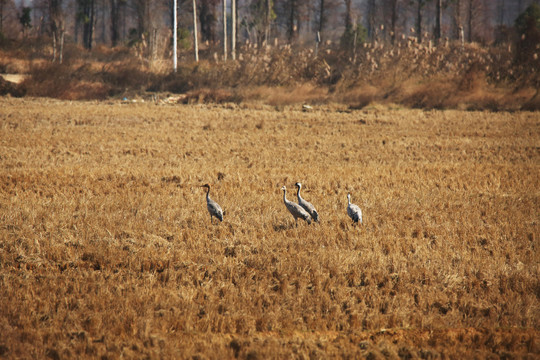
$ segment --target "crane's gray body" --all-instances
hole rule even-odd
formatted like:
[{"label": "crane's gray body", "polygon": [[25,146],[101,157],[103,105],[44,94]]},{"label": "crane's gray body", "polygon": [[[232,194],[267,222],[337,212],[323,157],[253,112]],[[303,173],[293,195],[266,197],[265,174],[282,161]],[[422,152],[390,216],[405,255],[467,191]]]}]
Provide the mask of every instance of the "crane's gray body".
[{"label": "crane's gray body", "polygon": [[351,203],[350,198],[350,194],[347,195],[348,199],[347,213],[349,216],[353,221],[353,222],[362,224],[362,212],[360,208],[356,205]]},{"label": "crane's gray body", "polygon": [[296,186],[298,190],[297,191],[298,203],[311,217],[315,222],[319,222],[319,216],[313,204],[312,204],[301,197],[300,193],[302,185],[302,184],[298,182],[294,185]]},{"label": "crane's gray body", "polygon": [[211,217],[211,223],[213,223],[213,217],[216,217],[221,223],[223,220],[223,211],[220,205],[209,197],[210,187],[207,183],[206,185],[202,186],[207,188],[207,192],[206,196],[207,206],[208,211]]},{"label": "crane's gray body", "polygon": [[306,221],[309,225],[311,222],[311,217],[307,211],[306,211],[299,205],[286,199],[286,187],[284,186],[282,187],[283,193],[283,200],[285,205],[288,210],[293,216],[295,220],[295,221],[297,225],[297,219],[300,218]]}]

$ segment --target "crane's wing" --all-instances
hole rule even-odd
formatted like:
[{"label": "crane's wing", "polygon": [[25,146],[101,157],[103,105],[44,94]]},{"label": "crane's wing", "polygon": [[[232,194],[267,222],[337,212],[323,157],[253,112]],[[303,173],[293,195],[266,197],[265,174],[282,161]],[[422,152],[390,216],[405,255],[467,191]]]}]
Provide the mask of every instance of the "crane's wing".
[{"label": "crane's wing", "polygon": [[318,214],[315,208],[311,203],[300,197],[298,197],[299,203],[300,206],[305,210],[306,210],[311,217],[314,221],[318,221]]},{"label": "crane's wing", "polygon": [[209,213],[217,218],[221,221],[223,221],[223,211],[219,204],[216,202],[210,199],[207,203],[207,206]]},{"label": "crane's wing", "polygon": [[350,204],[347,208],[347,212],[353,221],[362,223],[362,212],[360,208],[356,205],[354,204]]},{"label": "crane's wing", "polygon": [[293,202],[288,202],[287,201],[286,206],[290,213],[296,218],[300,218],[304,220],[310,224],[311,222],[311,217],[307,211],[305,210],[299,205]]}]

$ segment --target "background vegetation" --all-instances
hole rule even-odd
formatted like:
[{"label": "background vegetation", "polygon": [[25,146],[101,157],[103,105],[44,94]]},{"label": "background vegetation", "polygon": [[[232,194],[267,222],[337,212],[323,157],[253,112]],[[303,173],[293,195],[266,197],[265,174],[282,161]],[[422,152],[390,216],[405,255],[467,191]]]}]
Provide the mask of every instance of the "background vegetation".
[{"label": "background vegetation", "polygon": [[[295,103],[321,104],[340,103],[357,109],[371,103],[401,104],[407,107],[506,110],[537,110],[540,103],[538,93],[539,83],[538,61],[520,63],[515,61],[512,52],[502,47],[485,47],[475,44],[462,47],[458,44],[436,47],[431,47],[411,42],[403,42],[394,47],[379,45],[365,45],[354,61],[339,50],[326,52],[316,57],[308,50],[298,52],[290,47],[277,48],[263,52],[251,47],[243,48],[239,60],[232,62],[205,62],[181,64],[177,73],[172,73],[161,63],[148,64],[133,57],[128,49],[109,50],[104,48],[85,55],[68,59],[62,64],[47,62],[36,49],[16,50],[0,52],[0,67],[13,72],[28,73],[26,80],[18,86],[3,86],[4,92],[17,96],[44,96],[70,100],[120,98],[165,98],[177,94],[184,94],[183,102],[231,102],[239,104],[243,101],[259,100],[273,105],[289,105]],[[27,56],[28,52],[37,51],[31,60],[16,58],[16,53]],[[77,52],[77,47],[66,50]]]},{"label": "background vegetation", "polygon": [[[429,31],[435,17],[435,1],[418,0],[413,2],[393,1],[395,21],[389,23],[389,16],[382,7],[369,0],[366,9],[347,2],[343,15],[346,27],[332,38],[329,31],[320,31],[323,40],[315,46],[313,39],[303,41],[298,37],[285,37],[278,26],[289,8],[280,2],[270,2],[276,12],[270,17],[272,21],[256,31],[256,39],[251,39],[246,24],[238,25],[243,35],[237,42],[236,59],[232,60],[231,49],[222,50],[217,32],[200,45],[200,61],[194,61],[191,28],[184,23],[179,30],[179,66],[176,73],[172,71],[170,29],[161,23],[166,34],[151,36],[148,30],[133,28],[133,36],[108,44],[109,29],[104,19],[124,21],[127,28],[137,19],[148,26],[157,15],[167,13],[169,7],[144,7],[145,1],[133,5],[133,13],[123,4],[126,19],[113,16],[112,10],[102,4],[101,40],[90,37],[91,46],[67,35],[87,25],[75,22],[68,27],[68,8],[59,1],[52,7],[31,9],[44,12],[42,28],[30,27],[31,33],[20,37],[0,39],[0,72],[26,75],[25,81],[18,85],[0,82],[0,94],[23,95],[74,100],[80,99],[133,98],[166,98],[180,94],[183,102],[232,102],[238,104],[243,101],[256,100],[281,106],[297,103],[320,104],[341,103],[353,108],[360,108],[370,103],[400,104],[407,107],[426,108],[508,110],[538,110],[540,102],[540,8],[538,4],[526,2],[496,6],[480,5],[480,0],[470,0],[468,9],[459,1],[444,2],[447,6],[437,10],[442,22],[435,34]],[[405,19],[415,13],[420,23],[407,30]],[[372,16],[366,26],[352,19],[361,14]],[[61,27],[69,40],[60,48],[58,36]],[[340,22],[326,14],[318,20],[328,22],[327,27]],[[255,8],[248,6],[238,11],[246,16]],[[501,19],[496,27],[492,18],[502,11]],[[464,31],[457,25],[473,18]],[[510,20],[503,16],[505,9],[516,17]],[[479,33],[492,34],[480,38]],[[314,14],[310,24],[316,23]],[[215,14],[217,3],[211,9]]]},{"label": "background vegetation", "polygon": [[[538,226],[540,164],[538,115],[532,112],[507,113],[409,110],[371,106],[356,111],[340,105],[320,106],[302,113],[299,106],[234,105],[170,105],[75,102],[2,98],[0,116],[0,292],[0,356],[11,358],[241,358],[245,359],[270,358],[534,358],[538,356],[540,276]],[[297,180],[305,184],[304,198],[315,204],[321,216],[321,224],[297,226],[282,203],[281,185],[291,188]],[[201,184],[213,183],[212,195],[226,211],[224,223],[211,226]],[[364,227],[353,226],[345,211],[347,192],[364,211]]]}]

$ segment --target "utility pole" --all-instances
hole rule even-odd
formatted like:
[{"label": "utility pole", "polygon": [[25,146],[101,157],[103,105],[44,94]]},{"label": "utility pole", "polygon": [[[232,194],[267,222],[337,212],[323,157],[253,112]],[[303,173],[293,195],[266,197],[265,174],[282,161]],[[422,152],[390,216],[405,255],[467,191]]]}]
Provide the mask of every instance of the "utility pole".
[{"label": "utility pole", "polygon": [[231,49],[232,55],[232,59],[236,61],[236,0],[231,0],[232,30]]},{"label": "utility pole", "polygon": [[195,57],[195,61],[198,62],[199,61],[198,50],[198,40],[197,21],[197,20],[196,0],[192,0],[193,6],[193,17],[194,37],[194,45]]},{"label": "utility pole", "polygon": [[316,42],[315,53],[315,57],[317,57],[318,53],[319,45],[321,41],[320,32],[321,31],[317,31],[315,40]]},{"label": "utility pole", "polygon": [[176,74],[177,71],[177,0],[174,0],[173,5],[173,69]]},{"label": "utility pole", "polygon": [[227,0],[222,0],[223,2],[223,47],[224,57],[224,61],[227,61],[227,12],[227,8],[226,4]]}]

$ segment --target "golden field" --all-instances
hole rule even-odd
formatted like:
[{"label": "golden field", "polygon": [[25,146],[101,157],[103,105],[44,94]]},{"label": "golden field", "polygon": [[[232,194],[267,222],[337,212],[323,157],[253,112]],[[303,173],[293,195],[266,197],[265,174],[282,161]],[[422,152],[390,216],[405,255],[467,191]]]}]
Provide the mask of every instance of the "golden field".
[{"label": "golden field", "polygon": [[[540,153],[540,114],[532,112],[505,112],[425,111],[373,105],[357,111],[329,105],[302,113],[300,106],[272,107],[257,104],[191,105],[156,105],[152,103],[88,102],[0,98],[0,358],[177,358],[181,359],[354,358],[380,359],[497,358],[538,358],[540,354],[540,255],[539,246]],[[288,186],[287,199],[296,201],[293,184],[303,182],[303,197],[315,205],[321,217],[320,224],[295,223],[283,204],[281,186]],[[213,184],[211,195],[226,211],[223,223],[211,225],[202,184]],[[353,226],[346,213],[348,191],[364,213],[364,226]]]}]

